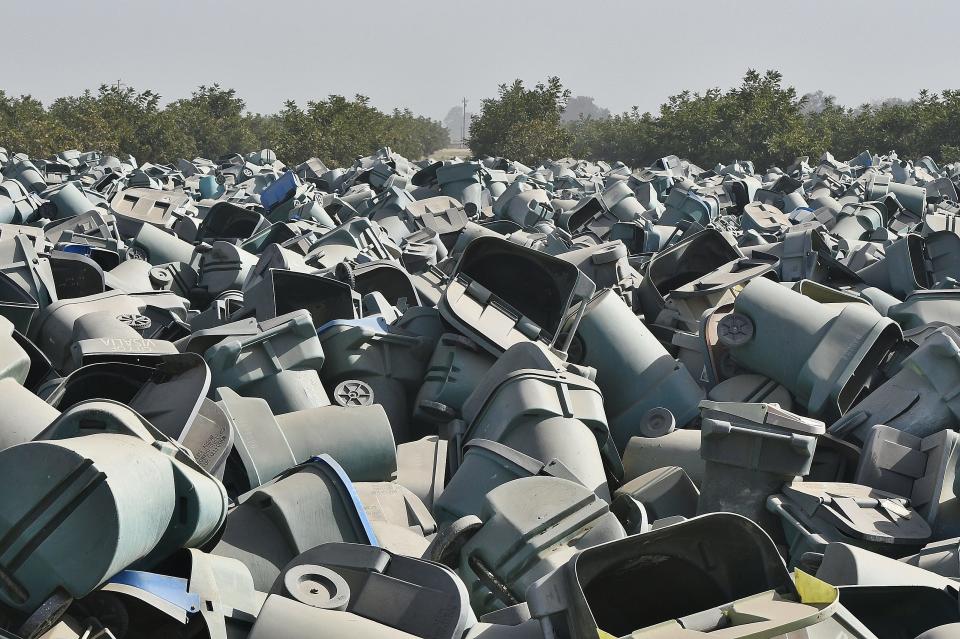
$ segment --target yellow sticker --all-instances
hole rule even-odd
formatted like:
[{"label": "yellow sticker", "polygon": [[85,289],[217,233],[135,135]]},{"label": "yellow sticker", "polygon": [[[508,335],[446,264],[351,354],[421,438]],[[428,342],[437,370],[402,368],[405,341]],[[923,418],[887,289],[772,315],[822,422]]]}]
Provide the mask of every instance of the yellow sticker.
[{"label": "yellow sticker", "polygon": [[597,628],[597,631],[599,639],[617,639],[617,638],[610,634],[599,628]]},{"label": "yellow sticker", "polygon": [[835,587],[799,569],[795,569],[795,582],[797,590],[800,596],[801,603],[811,605],[829,605],[836,601],[838,597],[838,592]]}]

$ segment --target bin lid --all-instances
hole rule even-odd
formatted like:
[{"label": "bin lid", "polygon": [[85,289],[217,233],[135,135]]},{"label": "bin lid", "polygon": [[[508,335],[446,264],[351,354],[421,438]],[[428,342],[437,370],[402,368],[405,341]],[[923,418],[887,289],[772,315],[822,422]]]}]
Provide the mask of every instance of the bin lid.
[{"label": "bin lid", "polygon": [[931,536],[930,526],[912,507],[909,500],[891,493],[856,484],[837,482],[794,482],[783,486],[784,495],[791,501],[798,505],[805,515],[837,530],[847,536],[875,543],[921,545]]}]

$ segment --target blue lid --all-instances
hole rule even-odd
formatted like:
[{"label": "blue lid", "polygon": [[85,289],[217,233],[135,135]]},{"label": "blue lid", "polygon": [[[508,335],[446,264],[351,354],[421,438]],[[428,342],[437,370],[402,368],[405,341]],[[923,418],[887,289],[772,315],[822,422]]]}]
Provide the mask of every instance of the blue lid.
[{"label": "blue lid", "polygon": [[373,530],[372,525],[367,516],[363,506],[351,480],[341,466],[328,454],[322,454],[310,458],[306,463],[317,463],[326,465],[336,476],[340,481],[346,493],[352,501],[357,518],[367,539],[366,544],[379,547],[379,543]]},{"label": "blue lid", "polygon": [[288,171],[262,191],[260,195],[260,203],[267,211],[271,211],[275,207],[293,196],[300,183],[293,171]]},{"label": "blue lid", "polygon": [[91,255],[92,246],[85,244],[70,244],[62,244],[57,247],[57,249],[67,253],[85,255]]}]

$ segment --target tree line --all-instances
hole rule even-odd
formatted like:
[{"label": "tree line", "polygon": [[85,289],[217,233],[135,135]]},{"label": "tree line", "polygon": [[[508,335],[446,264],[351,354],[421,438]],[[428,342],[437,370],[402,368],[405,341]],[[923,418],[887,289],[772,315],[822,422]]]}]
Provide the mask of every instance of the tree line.
[{"label": "tree line", "polygon": [[0,90],[0,145],[12,152],[24,152],[33,157],[46,157],[64,149],[98,150],[111,154],[130,154],[140,161],[169,162],[179,158],[204,157],[214,159],[228,153],[271,148],[289,165],[316,156],[332,167],[349,165],[358,157],[367,155],[381,146],[389,146],[406,157],[420,158],[448,145],[448,133],[440,122],[399,109],[386,113],[370,105],[368,97],[357,95],[351,99],[334,94],[323,100],[309,101],[304,108],[289,100],[277,114],[247,113],[245,101],[232,90],[215,85],[199,87],[190,97],[161,105],[161,96],[150,90],[138,91],[130,87],[101,86],[98,91],[56,99],[47,107],[31,96],[12,97]]},{"label": "tree line", "polygon": [[[826,150],[845,160],[867,149],[877,154],[896,149],[901,157],[916,158],[928,155],[938,162],[960,161],[960,90],[922,91],[917,98],[847,108],[828,96],[800,96],[777,72],[748,70],[738,87],[697,92],[685,91],[669,97],[654,114],[634,109],[608,117],[581,117],[571,122],[564,109],[577,101],[556,76],[528,88],[519,80],[500,86],[497,96],[483,100],[479,113],[470,116],[468,141],[472,154],[502,156],[530,164],[566,156],[624,162],[633,167],[646,166],[664,155],[676,154],[706,168],[736,160],[752,160],[759,171],[773,165],[788,166],[798,156],[818,157]],[[277,114],[250,113],[234,90],[215,85],[199,87],[190,97],[163,104],[158,93],[104,85],[98,91],[60,98],[47,105],[30,96],[13,97],[0,90],[0,147],[42,158],[64,149],[95,149],[112,154],[131,154],[140,161],[164,162],[200,156],[214,159],[228,153],[271,147],[289,165],[316,156],[332,167],[344,166],[384,145],[411,159],[419,159],[451,144],[448,131],[441,122],[398,109],[387,113],[372,106],[367,97],[333,95],[301,105],[289,100]],[[578,107],[580,113],[594,111]]]},{"label": "tree line", "polygon": [[787,167],[799,156],[817,158],[827,150],[840,159],[850,159],[866,149],[878,154],[896,150],[902,158],[919,158],[927,154],[938,162],[960,161],[960,90],[947,90],[940,93],[924,91],[911,101],[894,100],[852,108],[841,105],[828,96],[814,109],[809,109],[809,98],[784,85],[780,72],[748,70],[739,86],[724,90],[716,88],[701,92],[685,91],[669,97],[656,114],[636,109],[605,118],[582,118],[567,124],[560,119],[570,95],[556,76],[527,89],[519,80],[500,87],[498,96],[483,101],[481,112],[474,117],[470,131],[470,148],[475,154],[504,155],[528,164],[566,156],[622,162],[634,167],[650,165],[656,159],[673,153],[706,168],[736,160],[752,160],[759,171],[774,165]]}]

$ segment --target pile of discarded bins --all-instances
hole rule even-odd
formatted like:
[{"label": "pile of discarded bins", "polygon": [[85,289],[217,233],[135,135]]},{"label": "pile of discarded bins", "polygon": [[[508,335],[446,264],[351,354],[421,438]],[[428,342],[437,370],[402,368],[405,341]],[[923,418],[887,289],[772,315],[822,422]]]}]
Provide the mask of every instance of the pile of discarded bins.
[{"label": "pile of discarded bins", "polygon": [[287,168],[271,150],[158,165],[91,152],[66,151],[42,160],[0,149],[0,636],[29,638],[394,639],[736,639],[941,639],[960,637],[960,223],[960,166],[865,153],[846,162],[827,155],[759,173],[748,160],[706,170],[671,155],[644,169],[566,158],[532,168],[501,158],[413,163],[385,148],[345,169],[328,169],[318,158]]}]

